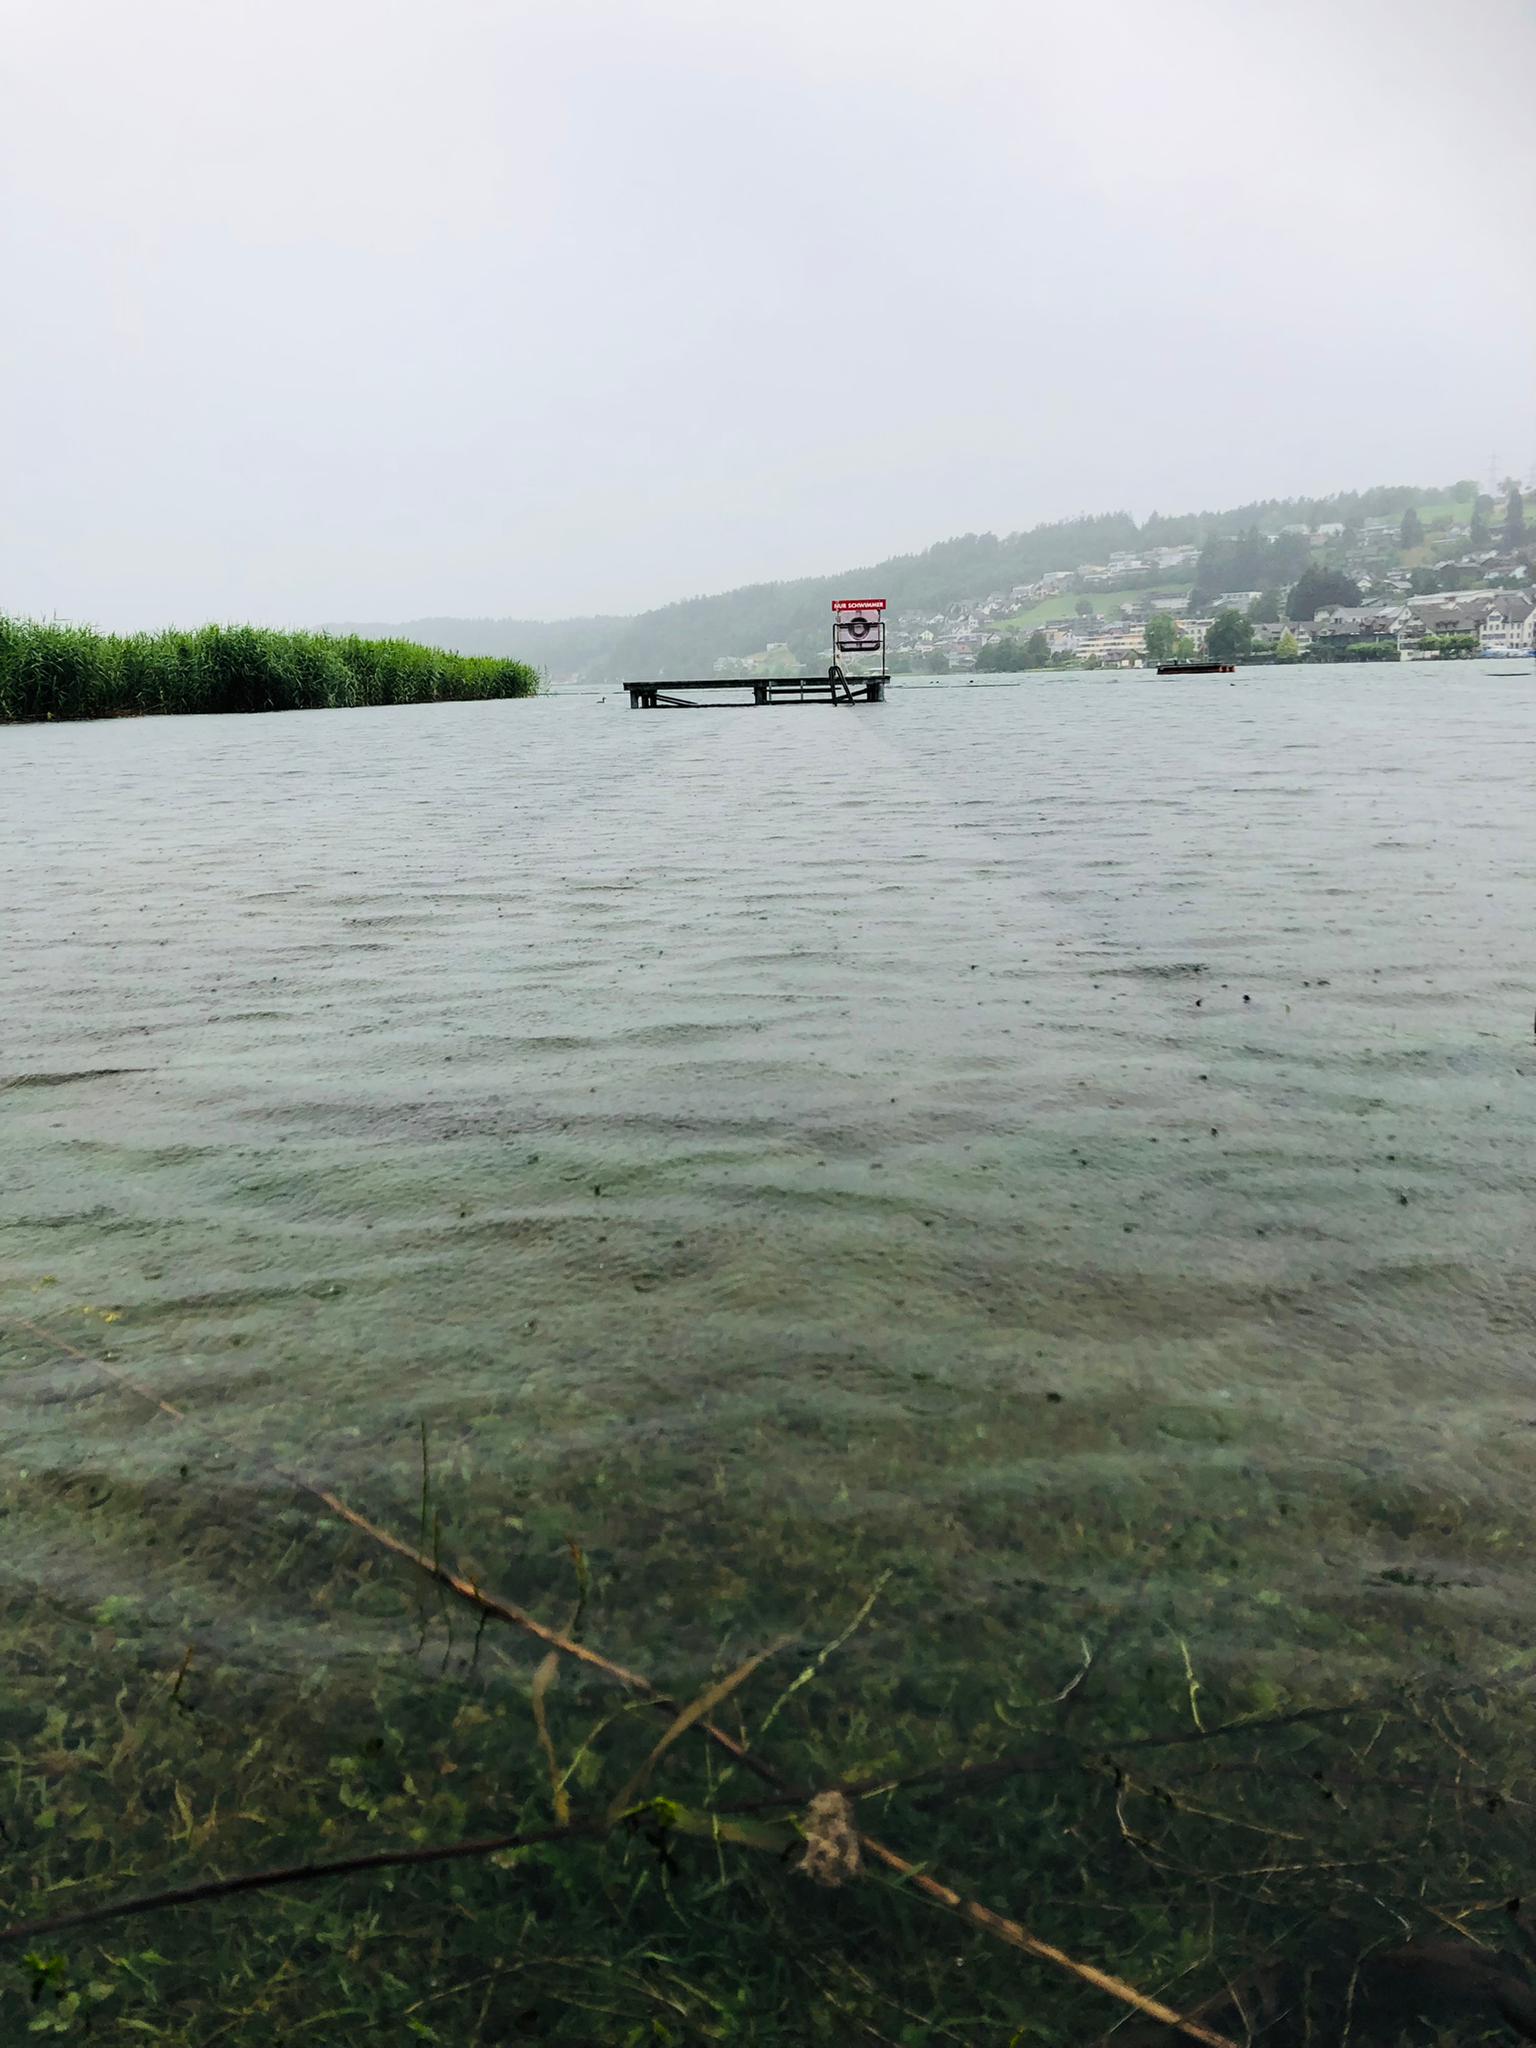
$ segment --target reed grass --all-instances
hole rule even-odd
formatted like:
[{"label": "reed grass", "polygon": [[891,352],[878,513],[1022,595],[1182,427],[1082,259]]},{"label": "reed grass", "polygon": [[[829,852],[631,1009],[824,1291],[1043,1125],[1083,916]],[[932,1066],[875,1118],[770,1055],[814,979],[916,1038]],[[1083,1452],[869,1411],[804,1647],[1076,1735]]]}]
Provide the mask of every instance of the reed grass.
[{"label": "reed grass", "polygon": [[370,640],[235,625],[119,637],[61,623],[0,618],[0,723],[191,713],[216,714],[519,697],[537,693],[538,673],[522,661],[454,654],[403,640]]}]

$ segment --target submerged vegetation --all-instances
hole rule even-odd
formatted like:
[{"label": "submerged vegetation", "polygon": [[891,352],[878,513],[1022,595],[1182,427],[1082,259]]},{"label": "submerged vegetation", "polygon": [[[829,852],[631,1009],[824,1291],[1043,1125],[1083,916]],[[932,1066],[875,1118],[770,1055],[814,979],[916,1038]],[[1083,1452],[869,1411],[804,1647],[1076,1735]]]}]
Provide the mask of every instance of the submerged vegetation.
[{"label": "submerged vegetation", "polygon": [[[788,1628],[774,1531],[763,1530],[763,1584],[650,1572],[638,1603],[601,1558],[514,1515],[475,1542],[465,1517],[470,1441],[418,1442],[417,1483],[359,1512],[288,1462],[241,1448],[91,1352],[26,1322],[3,1333],[11,1394],[139,1415],[180,1462],[137,1483],[11,1467],[0,1500],[10,1527],[47,1527],[68,1561],[44,1603],[18,1575],[0,1597],[8,1681],[0,1893],[0,2017],[5,2033],[255,2048],[274,2039],[675,2043],[1120,2043],[1443,2043],[1536,2037],[1527,1914],[1531,1656],[1508,1638],[1472,1669],[1426,1628],[1415,1678],[1361,1675],[1359,1652],[1398,1628],[1382,1602],[1293,1618],[1315,1656],[1212,1655],[1197,1615],[1168,1612],[1151,1570],[1219,1587],[1227,1551],[1265,1501],[1165,1528],[1149,1554],[1108,1516],[1061,1532],[1080,1575],[1034,1586],[1024,1629],[948,1604],[938,1584],[826,1554],[800,1573],[798,1621]],[[274,1635],[262,1615],[279,1585],[295,1625]]]},{"label": "submerged vegetation", "polygon": [[454,700],[525,697],[537,691],[537,673],[523,661],[449,653],[401,639],[374,640],[238,626],[115,637],[77,626],[0,618],[0,722],[88,719],[128,715],[207,714],[368,706]]}]

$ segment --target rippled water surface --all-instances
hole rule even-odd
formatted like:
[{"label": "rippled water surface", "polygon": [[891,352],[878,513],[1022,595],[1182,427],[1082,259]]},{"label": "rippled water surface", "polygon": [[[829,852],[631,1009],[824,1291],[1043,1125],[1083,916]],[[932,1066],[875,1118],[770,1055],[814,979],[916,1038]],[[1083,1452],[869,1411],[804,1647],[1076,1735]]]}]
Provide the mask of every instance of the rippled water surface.
[{"label": "rippled water surface", "polygon": [[[220,1433],[231,1514],[260,1513],[270,1452],[415,1525],[423,1421],[439,1462],[446,1542],[514,1590],[555,1583],[574,1533],[604,1578],[613,1630],[658,1656],[889,1564],[957,1613],[1008,1617],[1028,1592],[1077,1599],[1143,1565],[1214,1654],[1314,1654],[1317,1613],[1350,1602],[1364,1661],[1428,1624],[1473,1638],[1524,1609],[1536,1404],[1532,1361],[1536,696],[1519,675],[1359,670],[1188,680],[1049,678],[1006,687],[897,687],[883,708],[647,717],[597,698],[11,730],[2,736],[5,978],[0,988],[5,1450],[10,1465],[152,1490],[196,1441],[126,1398],[88,1399],[94,1369],[49,1340],[113,1361]],[[118,1565],[85,1521],[15,1517],[5,1569],[65,1600],[109,1593]],[[1198,1571],[1163,1563],[1170,1529],[1220,1514],[1226,1534]],[[260,1657],[313,1655],[276,1583]],[[186,1558],[145,1553],[147,1584],[187,1574]]]}]

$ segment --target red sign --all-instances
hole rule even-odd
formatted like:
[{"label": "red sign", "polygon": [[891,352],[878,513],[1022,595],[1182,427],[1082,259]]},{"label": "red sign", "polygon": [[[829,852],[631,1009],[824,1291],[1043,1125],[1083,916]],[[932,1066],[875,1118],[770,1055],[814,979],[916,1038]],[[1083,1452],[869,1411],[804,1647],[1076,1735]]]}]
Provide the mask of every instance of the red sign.
[{"label": "red sign", "polygon": [[833,600],[831,608],[834,613],[860,613],[881,612],[887,607],[884,598],[871,600]]}]

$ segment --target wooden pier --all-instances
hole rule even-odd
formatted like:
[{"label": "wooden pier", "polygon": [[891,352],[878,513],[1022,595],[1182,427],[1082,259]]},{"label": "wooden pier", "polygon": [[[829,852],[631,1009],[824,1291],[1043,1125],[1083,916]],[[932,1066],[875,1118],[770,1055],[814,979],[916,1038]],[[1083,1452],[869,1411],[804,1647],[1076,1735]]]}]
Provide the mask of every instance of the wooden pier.
[{"label": "wooden pier", "polygon": [[[825,677],[761,678],[748,677],[626,682],[631,708],[745,708],[773,704],[830,704],[853,705],[883,702],[889,678],[886,674],[846,677],[836,668]],[[683,692],[750,692],[750,696],[723,699],[711,695],[702,701],[676,693]]]}]

